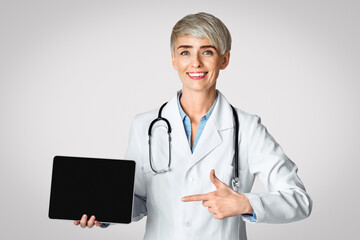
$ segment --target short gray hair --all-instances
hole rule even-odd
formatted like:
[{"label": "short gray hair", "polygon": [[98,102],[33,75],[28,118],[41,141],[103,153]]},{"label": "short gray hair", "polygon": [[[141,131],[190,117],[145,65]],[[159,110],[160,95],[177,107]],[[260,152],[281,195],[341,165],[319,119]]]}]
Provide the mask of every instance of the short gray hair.
[{"label": "short gray hair", "polygon": [[174,48],[178,37],[185,36],[190,36],[198,38],[206,38],[210,40],[210,41],[221,54],[225,54],[226,52],[231,50],[231,35],[229,31],[225,25],[221,20],[214,16],[207,13],[201,12],[196,14],[190,14],[184,17],[177,22],[173,28],[171,35],[170,44],[171,52],[174,53]]}]

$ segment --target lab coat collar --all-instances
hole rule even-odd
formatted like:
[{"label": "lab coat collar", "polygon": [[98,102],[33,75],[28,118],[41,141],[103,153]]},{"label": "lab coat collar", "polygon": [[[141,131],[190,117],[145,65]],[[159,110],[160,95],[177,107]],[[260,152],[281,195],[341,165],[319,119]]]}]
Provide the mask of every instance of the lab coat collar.
[{"label": "lab coat collar", "polygon": [[234,122],[232,109],[230,104],[224,96],[218,89],[217,91],[218,97],[218,101],[209,120],[212,119],[212,120],[216,126],[217,130],[222,131],[220,130],[224,130],[235,127],[234,126]]},{"label": "lab coat collar", "polygon": [[[219,90],[216,90],[218,95],[217,99],[217,103],[216,103],[212,113],[211,114],[209,120],[213,121],[217,130],[221,131],[226,129],[233,128],[234,124],[232,109],[230,104],[224,96]],[[177,98],[181,91],[180,89],[175,96],[173,96],[164,109],[164,114],[168,113],[169,115],[166,117],[170,118],[178,124],[180,124],[182,128],[184,128],[180,112],[179,111],[177,103]]]}]

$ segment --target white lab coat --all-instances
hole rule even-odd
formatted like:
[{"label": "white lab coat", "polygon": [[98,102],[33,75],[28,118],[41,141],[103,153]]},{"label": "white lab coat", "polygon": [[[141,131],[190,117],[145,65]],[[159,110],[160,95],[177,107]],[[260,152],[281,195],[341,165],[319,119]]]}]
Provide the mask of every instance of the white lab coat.
[{"label": "white lab coat", "polygon": [[[162,116],[168,119],[172,126],[171,161],[171,171],[161,174],[154,175],[149,163],[148,140],[148,128],[152,120],[157,117],[159,109],[138,115],[133,119],[126,159],[134,159],[137,164],[135,186],[135,195],[133,214],[133,221],[137,221],[147,214],[146,230],[144,239],[177,239],[181,240],[188,239],[225,240],[246,239],[245,220],[242,216],[229,217],[222,220],[214,219],[201,202],[182,202],[181,197],[189,195],[210,192],[216,190],[209,177],[211,169],[215,169],[215,173],[220,180],[230,186],[233,175],[234,137],[234,127],[232,110],[230,105],[223,95],[218,91],[218,100],[193,153],[190,148],[178,108],[176,94],[163,109]],[[284,223],[298,220],[308,217],[311,211],[312,202],[297,174],[297,167],[283,152],[281,148],[260,122],[260,118],[237,109],[239,121],[239,167],[240,187],[239,191],[247,196],[257,216],[257,223]],[[168,148],[167,138],[164,137],[153,142],[155,148],[160,149],[155,154],[154,163],[168,160],[167,154]],[[259,178],[267,192],[261,193],[250,193],[255,177]],[[163,123],[154,127],[154,132],[163,130]]]}]

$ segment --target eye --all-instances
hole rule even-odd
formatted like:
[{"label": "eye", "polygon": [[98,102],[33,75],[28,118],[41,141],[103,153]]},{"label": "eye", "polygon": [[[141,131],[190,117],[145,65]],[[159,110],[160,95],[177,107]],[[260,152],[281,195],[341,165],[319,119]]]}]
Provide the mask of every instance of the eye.
[{"label": "eye", "polygon": [[206,55],[213,55],[213,52],[210,50],[205,51],[203,54]]},{"label": "eye", "polygon": [[187,51],[183,51],[179,54],[182,55],[188,55],[191,54]]}]

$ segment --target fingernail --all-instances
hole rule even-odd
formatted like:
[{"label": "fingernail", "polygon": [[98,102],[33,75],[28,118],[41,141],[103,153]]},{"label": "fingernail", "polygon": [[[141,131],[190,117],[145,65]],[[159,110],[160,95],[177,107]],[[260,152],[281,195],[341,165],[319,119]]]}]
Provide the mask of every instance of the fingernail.
[{"label": "fingernail", "polygon": [[95,218],[95,216],[93,214],[91,217],[91,220],[94,220]]},{"label": "fingernail", "polygon": [[186,197],[184,197],[180,200],[185,201],[186,201]]},{"label": "fingernail", "polygon": [[82,217],[83,219],[86,218],[86,214],[85,213]]}]

